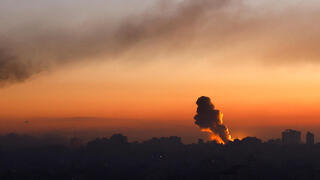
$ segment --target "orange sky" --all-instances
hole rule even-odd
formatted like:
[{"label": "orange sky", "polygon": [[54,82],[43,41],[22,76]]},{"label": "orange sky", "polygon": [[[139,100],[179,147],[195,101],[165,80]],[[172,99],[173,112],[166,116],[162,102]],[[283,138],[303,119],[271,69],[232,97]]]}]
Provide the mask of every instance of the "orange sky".
[{"label": "orange sky", "polygon": [[[313,21],[320,18],[320,3],[316,1],[285,0],[280,2],[267,0],[256,1],[252,0],[234,1],[206,0],[198,1],[186,0],[160,1],[132,0],[130,5],[123,1],[102,1],[94,0],[88,5],[85,0],[67,4],[64,0],[36,2],[37,6],[24,2],[16,6],[14,1],[5,0],[0,3],[1,28],[0,33],[0,124],[0,133],[15,132],[84,131],[97,132],[110,130],[122,132],[137,139],[157,135],[180,135],[192,141],[203,135],[194,124],[193,117],[196,111],[196,101],[199,96],[209,96],[217,108],[224,112],[224,121],[234,137],[257,136],[264,138],[279,137],[281,130],[288,128],[296,128],[303,131],[310,130],[317,132],[320,126],[320,67],[319,60],[320,24]],[[22,123],[27,119],[29,124]]]},{"label": "orange sky", "polygon": [[[156,61],[140,67],[138,65],[120,62],[106,63],[87,63],[75,65],[48,73],[43,73],[23,83],[15,84],[0,89],[1,100],[0,105],[0,116],[5,125],[0,128],[5,132],[16,131],[20,132],[60,130],[74,127],[78,130],[110,129],[119,130],[125,128],[141,130],[166,128],[173,135],[178,130],[172,127],[180,126],[185,127],[185,132],[179,133],[183,136],[191,132],[198,137],[200,133],[194,123],[193,117],[196,110],[195,102],[198,97],[204,95],[211,97],[216,107],[224,113],[224,122],[229,126],[236,137],[245,136],[240,134],[256,135],[256,128],[269,127],[302,127],[319,126],[320,110],[319,112],[320,96],[318,92],[320,74],[317,67],[305,65],[301,67],[276,67],[257,64],[235,65],[227,64],[217,67],[205,60],[197,62],[186,62],[183,66],[175,62]],[[76,118],[87,117],[82,120],[65,122],[63,118]],[[280,132],[267,133],[264,137],[278,137]],[[26,129],[23,119],[28,119],[32,128]],[[90,117],[105,118],[104,120],[89,120]]]}]

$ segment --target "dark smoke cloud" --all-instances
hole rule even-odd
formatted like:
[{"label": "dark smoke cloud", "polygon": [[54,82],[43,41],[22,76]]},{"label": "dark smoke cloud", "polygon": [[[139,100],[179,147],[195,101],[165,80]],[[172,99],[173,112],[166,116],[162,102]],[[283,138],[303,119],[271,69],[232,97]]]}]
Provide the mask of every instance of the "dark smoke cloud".
[{"label": "dark smoke cloud", "polygon": [[[38,14],[22,18],[17,15],[17,10],[12,13],[4,8],[10,9],[5,3],[15,4],[13,1],[0,1],[0,15],[2,20],[0,34],[0,85],[16,82],[21,82],[42,71],[81,61],[96,59],[111,60],[118,59],[132,61],[136,60],[145,61],[157,58],[167,59],[171,57],[178,59],[185,56],[200,57],[207,57],[211,59],[215,54],[222,54],[222,58],[212,58],[213,61],[239,60],[240,55],[242,62],[246,59],[258,59],[270,62],[302,61],[317,62],[320,57],[319,45],[320,39],[319,31],[320,25],[310,20],[320,18],[319,4],[315,2],[309,3],[314,9],[287,1],[282,1],[277,4],[268,3],[264,0],[264,4],[259,6],[252,6],[256,2],[248,0],[186,0],[182,1],[159,1],[145,11],[130,13],[120,18],[109,18],[101,12],[103,18],[94,18],[82,20],[74,18],[83,13],[70,8],[64,13],[60,13],[61,7],[54,5],[52,10],[46,9],[54,14]],[[31,11],[27,7],[24,11]],[[13,10],[16,6],[10,6]],[[263,7],[263,12],[259,9]],[[99,7],[103,7],[102,3]],[[74,9],[82,9],[78,7]]]},{"label": "dark smoke cloud", "polygon": [[211,102],[210,98],[205,96],[200,96],[202,97],[199,97],[196,103],[198,105],[197,112],[197,113],[194,118],[196,120],[195,122],[201,129],[204,128],[210,129],[214,134],[219,136],[224,142],[224,143],[228,143],[230,141],[229,136],[230,136],[229,132],[225,126],[226,125],[223,125],[222,121],[219,117],[220,115],[220,111],[216,109],[215,108],[213,104]]},{"label": "dark smoke cloud", "polygon": [[15,79],[16,80],[24,79],[25,76],[28,76],[27,68],[23,65],[17,61],[15,57],[11,56],[4,51],[5,50],[0,50],[0,82],[11,80]]}]

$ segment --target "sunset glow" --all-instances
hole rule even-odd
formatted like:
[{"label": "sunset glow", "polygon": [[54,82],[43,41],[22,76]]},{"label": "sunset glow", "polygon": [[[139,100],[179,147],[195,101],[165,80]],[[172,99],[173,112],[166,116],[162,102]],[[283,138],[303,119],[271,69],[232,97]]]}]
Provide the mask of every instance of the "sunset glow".
[{"label": "sunset glow", "polygon": [[[225,115],[225,123],[233,137],[241,137],[258,133],[264,138],[280,136],[279,132],[274,132],[272,128],[299,127],[304,131],[311,127],[315,130],[320,126],[320,99],[319,28],[319,24],[310,22],[310,16],[318,18],[320,6],[319,2],[284,1],[276,5],[264,0],[258,2],[249,0],[241,2],[208,2],[198,3],[187,1],[159,2],[134,0],[131,7],[122,8],[125,2],[109,2],[103,5],[95,1],[90,7],[85,3],[79,3],[76,9],[59,0],[54,6],[48,0],[37,4],[41,8],[52,7],[48,12],[35,8],[31,11],[28,3],[22,3],[16,10],[21,12],[21,18],[5,9],[15,9],[10,1],[5,0],[0,8],[1,23],[0,66],[0,123],[5,125],[0,126],[1,133],[18,132],[24,133],[48,132],[60,130],[87,131],[94,131],[101,128],[107,130],[121,128],[133,130],[158,129],[159,134],[170,135],[179,129],[179,135],[191,142],[202,136],[194,124],[193,117],[196,113],[196,99],[203,95],[212,97],[214,103]],[[137,137],[143,139],[150,135],[137,133]],[[209,139],[220,141],[212,134]],[[66,7],[61,9],[61,15],[55,10],[61,7]],[[85,13],[80,16],[82,9],[86,9]],[[27,119],[29,124],[22,123]],[[164,132],[166,126],[169,130]]]}]

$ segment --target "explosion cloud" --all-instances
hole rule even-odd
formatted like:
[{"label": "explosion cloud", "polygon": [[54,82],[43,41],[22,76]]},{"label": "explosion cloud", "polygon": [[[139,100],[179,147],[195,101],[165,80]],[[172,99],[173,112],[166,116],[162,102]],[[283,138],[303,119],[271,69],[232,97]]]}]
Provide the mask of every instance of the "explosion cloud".
[{"label": "explosion cloud", "polygon": [[215,140],[219,143],[225,144],[232,140],[231,136],[228,129],[223,123],[222,118],[222,114],[219,110],[215,109],[215,107],[211,102],[210,98],[205,96],[200,96],[202,97],[199,97],[196,103],[198,105],[197,112],[197,113],[194,118],[196,120],[195,123],[196,124],[200,127],[201,131],[207,132],[211,134],[210,135],[211,140]]}]

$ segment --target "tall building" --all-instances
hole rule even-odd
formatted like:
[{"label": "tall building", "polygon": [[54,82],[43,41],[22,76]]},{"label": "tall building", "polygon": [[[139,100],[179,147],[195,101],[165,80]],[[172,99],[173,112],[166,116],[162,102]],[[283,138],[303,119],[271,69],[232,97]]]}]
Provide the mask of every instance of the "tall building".
[{"label": "tall building", "polygon": [[306,144],[311,145],[315,144],[314,143],[314,134],[310,133],[312,132],[307,132],[306,137]]},{"label": "tall building", "polygon": [[294,130],[290,129],[288,129],[282,132],[282,143],[285,144],[300,144],[301,142],[301,132],[299,131]]}]

